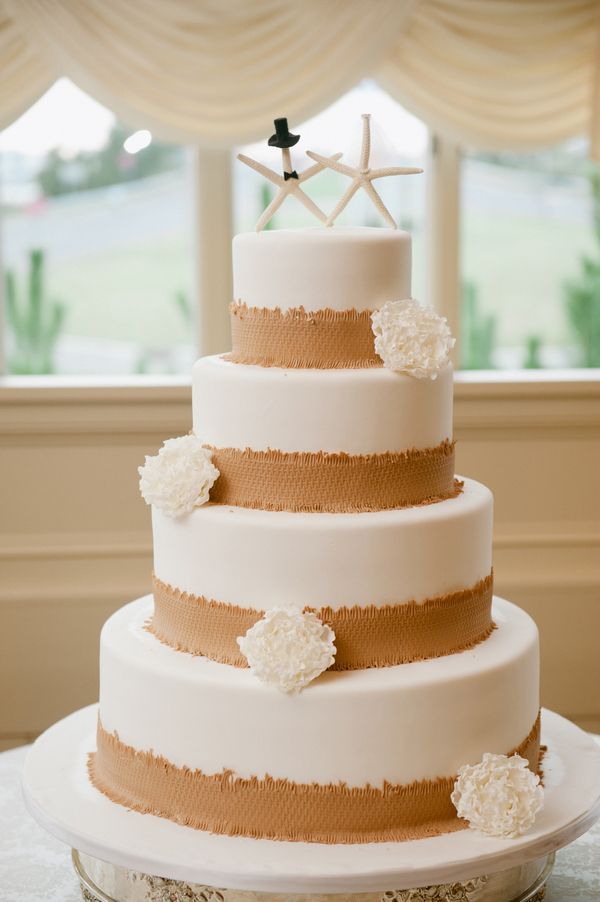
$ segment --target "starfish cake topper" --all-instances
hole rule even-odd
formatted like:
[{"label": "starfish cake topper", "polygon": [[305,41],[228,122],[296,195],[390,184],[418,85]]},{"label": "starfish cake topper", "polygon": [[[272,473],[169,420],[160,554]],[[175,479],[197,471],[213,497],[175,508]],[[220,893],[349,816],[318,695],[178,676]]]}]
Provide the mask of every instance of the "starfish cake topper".
[{"label": "starfish cake topper", "polygon": [[328,218],[324,212],[305,194],[300,186],[315,175],[324,170],[329,162],[333,163],[338,161],[343,154],[339,153],[330,158],[324,157],[303,172],[299,173],[292,167],[290,148],[298,142],[300,135],[295,135],[289,132],[287,118],[279,118],[274,120],[275,132],[268,141],[269,146],[281,148],[282,154],[282,175],[267,167],[258,161],[240,153],[237,158],[252,169],[277,186],[279,190],[263,212],[256,224],[256,231],[260,232],[272,218],[288,196],[293,195],[315,216],[323,223],[328,223]]},{"label": "starfish cake topper", "polygon": [[391,228],[397,229],[397,225],[372,183],[376,179],[389,176],[415,174],[423,173],[423,169],[412,167],[390,167],[375,169],[371,169],[369,165],[371,146],[370,121],[370,114],[362,114],[362,145],[359,166],[355,168],[338,162],[339,158],[328,158],[309,150],[306,155],[324,167],[329,168],[351,178],[352,182],[326,221],[326,226],[331,226],[360,187],[363,189]]}]

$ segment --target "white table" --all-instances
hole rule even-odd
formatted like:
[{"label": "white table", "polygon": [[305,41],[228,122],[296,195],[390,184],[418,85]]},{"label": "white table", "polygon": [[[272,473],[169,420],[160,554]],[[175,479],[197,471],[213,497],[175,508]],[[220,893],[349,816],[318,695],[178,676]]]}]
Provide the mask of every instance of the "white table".
[{"label": "white table", "polygon": [[[22,747],[0,754],[0,902],[81,902],[82,897],[72,868],[69,849],[44,831],[28,814],[22,801],[20,785],[22,765],[28,747]],[[600,820],[593,829],[570,846],[557,854],[555,869],[549,883],[545,902],[600,902]]]}]

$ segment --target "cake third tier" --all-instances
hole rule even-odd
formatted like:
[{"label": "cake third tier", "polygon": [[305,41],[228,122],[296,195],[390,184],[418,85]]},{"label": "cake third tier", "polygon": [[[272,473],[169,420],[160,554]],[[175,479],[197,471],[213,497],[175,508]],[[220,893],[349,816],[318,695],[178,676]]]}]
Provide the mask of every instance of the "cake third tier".
[{"label": "cake third tier", "polygon": [[238,666],[247,666],[236,641],[270,609],[280,607],[313,611],[335,630],[337,652],[336,669],[357,669],[435,657],[474,646],[488,637],[492,629],[491,608],[492,585],[491,571],[492,496],[487,487],[468,479],[458,497],[421,507],[357,514],[328,514],[273,512],[206,504],[183,519],[172,518],[153,510],[155,610],[151,628],[165,644]]},{"label": "cake third tier", "polygon": [[520,753],[536,771],[539,763],[538,631],[530,617],[511,604],[498,600],[493,611],[498,627],[488,639],[470,652],[401,666],[342,673],[327,672],[300,694],[288,696],[259,681],[248,671],[180,653],[158,643],[144,628],[153,606],[149,598],[121,608],[104,626],[101,642],[101,676],[98,751],[89,762],[94,783],[116,802],[205,830],[275,839],[345,843],[416,838],[464,828],[449,798],[458,769],[466,762],[477,762],[488,751],[504,754]]}]

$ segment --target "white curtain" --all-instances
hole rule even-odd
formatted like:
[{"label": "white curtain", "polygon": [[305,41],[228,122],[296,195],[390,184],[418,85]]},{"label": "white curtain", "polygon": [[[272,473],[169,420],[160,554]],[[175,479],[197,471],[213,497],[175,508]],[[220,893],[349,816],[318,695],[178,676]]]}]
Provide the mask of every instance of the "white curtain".
[{"label": "white curtain", "polygon": [[600,76],[600,0],[427,0],[416,7],[402,34],[380,69],[380,83],[401,102],[435,128],[463,143],[496,149],[509,148],[517,149],[548,145],[578,134],[589,134],[596,150],[600,151],[599,112],[594,112],[595,94]]},{"label": "white curtain", "polygon": [[590,135],[595,155],[600,158],[600,0],[0,0],[0,126],[8,124],[60,75],[65,75],[132,124],[146,125],[168,139],[224,146],[260,138],[274,116],[282,114],[297,122],[321,110],[365,75],[373,76],[400,101],[436,129],[465,144],[491,148],[529,148],[546,145],[584,132]]}]

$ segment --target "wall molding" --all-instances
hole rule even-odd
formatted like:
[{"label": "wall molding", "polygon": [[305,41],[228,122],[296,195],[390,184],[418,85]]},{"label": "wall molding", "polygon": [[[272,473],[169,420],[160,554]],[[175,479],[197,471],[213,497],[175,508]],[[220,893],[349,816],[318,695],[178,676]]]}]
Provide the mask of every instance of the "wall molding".
[{"label": "wall molding", "polygon": [[600,370],[574,370],[570,371],[521,371],[517,373],[480,373],[458,372],[455,377],[455,428],[457,436],[483,437],[491,430],[503,433],[512,438],[525,438],[543,433],[544,437],[561,436],[567,431],[570,439],[593,438],[600,436]]},{"label": "wall molding", "polygon": [[57,542],[55,535],[38,537],[31,542],[20,534],[4,533],[3,544],[0,548],[0,561],[16,561],[23,560],[30,561],[51,559],[56,560],[114,558],[125,558],[152,555],[152,544],[147,535],[132,537],[128,534],[121,536],[117,534],[111,538],[89,533],[86,543],[81,541],[81,533],[72,537],[68,533],[61,536],[62,541]]},{"label": "wall molding", "polygon": [[49,377],[45,379],[5,377],[0,380],[0,439],[3,444],[11,444],[31,438],[45,437],[53,440],[77,437],[87,444],[96,443],[98,436],[107,435],[116,442],[156,433],[157,428],[168,435],[184,427],[189,429],[191,424],[191,380],[180,377],[165,377],[159,380],[142,377],[118,383],[113,380],[86,382]]},{"label": "wall molding", "polygon": [[[84,542],[81,535],[62,534],[58,543],[55,535],[39,536],[31,539],[20,534],[4,533],[0,550],[0,561],[68,560],[141,557],[152,555],[152,543],[146,535],[133,536],[129,534],[104,536],[89,532]],[[555,530],[541,532],[523,532],[520,524],[511,527],[504,524],[501,534],[494,534],[494,549],[506,549],[522,551],[537,549],[573,548],[578,549],[600,549],[600,531],[596,531],[597,524],[590,524],[589,531],[581,530],[581,523],[576,526],[577,531],[571,531],[568,523],[557,522]]]},{"label": "wall molding", "polygon": [[[568,525],[558,522],[556,530],[549,532],[521,532],[522,527],[518,525],[512,530],[504,524],[502,533],[494,536],[494,549],[505,549],[530,550],[532,549],[579,548],[583,549],[596,548],[600,549],[600,531],[596,532],[597,524],[590,524],[590,531],[569,531]],[[578,524],[576,529],[580,530],[582,526]]]}]

